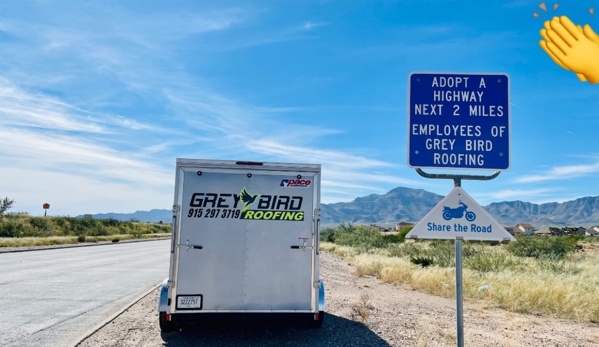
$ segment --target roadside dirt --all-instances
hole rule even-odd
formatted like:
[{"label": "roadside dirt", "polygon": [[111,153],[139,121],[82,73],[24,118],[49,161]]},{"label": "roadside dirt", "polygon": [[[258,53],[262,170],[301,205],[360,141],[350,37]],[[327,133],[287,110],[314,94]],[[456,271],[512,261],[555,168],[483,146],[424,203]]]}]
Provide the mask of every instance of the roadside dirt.
[{"label": "roadside dirt", "polygon": [[[384,283],[374,277],[358,277],[352,274],[355,269],[337,256],[321,252],[321,273],[326,289],[326,314],[323,327],[316,330],[290,323],[244,322],[200,325],[169,333],[161,333],[158,324],[157,304],[158,300],[158,290],[154,291],[80,344],[81,347],[120,346],[286,346],[456,346],[456,332],[455,301],[401,288],[395,285]],[[548,317],[517,314],[495,309],[485,309],[480,303],[467,301],[464,305],[465,346],[599,346],[599,324],[584,324]]]}]

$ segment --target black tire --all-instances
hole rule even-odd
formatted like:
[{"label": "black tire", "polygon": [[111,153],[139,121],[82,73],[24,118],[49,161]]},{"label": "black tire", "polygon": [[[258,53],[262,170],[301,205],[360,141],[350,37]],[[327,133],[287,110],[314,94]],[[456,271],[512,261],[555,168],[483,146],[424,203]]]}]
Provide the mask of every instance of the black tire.
[{"label": "black tire", "polygon": [[175,330],[176,326],[176,324],[172,321],[167,321],[166,318],[166,312],[159,312],[159,325],[162,332],[171,332]]},{"label": "black tire", "polygon": [[321,328],[323,324],[325,314],[324,311],[319,311],[319,316],[318,320],[311,320],[310,323],[310,327],[313,328],[318,329],[316,328]]}]

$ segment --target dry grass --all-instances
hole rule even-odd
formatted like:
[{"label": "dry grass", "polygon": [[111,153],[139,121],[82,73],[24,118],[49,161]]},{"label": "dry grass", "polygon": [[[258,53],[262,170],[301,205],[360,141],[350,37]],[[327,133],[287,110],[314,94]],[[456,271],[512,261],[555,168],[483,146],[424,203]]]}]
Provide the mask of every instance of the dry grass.
[{"label": "dry grass", "polygon": [[77,237],[71,236],[73,237],[51,237],[39,238],[35,237],[15,238],[0,238],[0,247],[25,247],[38,246],[49,245],[68,244],[72,244],[77,243]]},{"label": "dry grass", "polygon": [[[56,236],[52,237],[35,237],[13,238],[8,238],[0,237],[0,247],[26,247],[41,246],[67,244],[75,244],[79,243],[76,236]],[[99,236],[90,236],[86,237],[86,243],[105,242],[111,242],[116,239],[120,241],[125,240],[134,239],[133,235],[129,234],[119,234],[121,235]],[[149,238],[153,238],[170,237],[171,233],[158,233],[156,234],[145,234],[140,237],[145,239]]]},{"label": "dry grass", "polygon": [[[509,262],[515,262],[510,268],[494,271],[483,272],[465,268],[463,272],[464,290],[464,297],[481,300],[491,307],[498,307],[515,312],[535,314],[547,314],[578,321],[599,323],[599,296],[596,291],[599,286],[599,251],[589,252],[586,247],[585,256],[577,256],[566,264],[556,263],[559,271],[548,266],[543,262],[528,258],[510,257]],[[435,266],[423,267],[413,264],[405,257],[391,257],[383,251],[359,254],[348,247],[341,247],[324,242],[320,248],[339,255],[356,267],[356,275],[361,276],[370,275],[378,277],[385,282],[401,284],[413,289],[444,297],[455,297],[455,270],[451,268],[443,268]],[[489,284],[489,289],[478,292],[479,287]],[[494,248],[492,252],[502,252],[502,249]]]},{"label": "dry grass", "polygon": [[360,303],[352,305],[351,310],[351,317],[353,320],[360,321],[365,324],[369,324],[370,322],[369,318],[374,310],[377,310],[367,294],[362,294],[360,298],[361,299]]}]

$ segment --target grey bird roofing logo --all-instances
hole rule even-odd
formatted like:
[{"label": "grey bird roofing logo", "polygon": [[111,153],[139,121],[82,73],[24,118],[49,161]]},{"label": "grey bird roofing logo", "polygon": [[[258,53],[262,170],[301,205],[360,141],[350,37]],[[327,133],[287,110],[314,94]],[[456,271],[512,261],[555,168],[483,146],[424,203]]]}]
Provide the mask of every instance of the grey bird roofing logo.
[{"label": "grey bird roofing logo", "polygon": [[253,195],[249,193],[245,187],[241,190],[240,195],[240,200],[245,204],[242,210],[242,212],[246,211],[252,203],[254,203],[256,199],[261,195],[257,194]]}]

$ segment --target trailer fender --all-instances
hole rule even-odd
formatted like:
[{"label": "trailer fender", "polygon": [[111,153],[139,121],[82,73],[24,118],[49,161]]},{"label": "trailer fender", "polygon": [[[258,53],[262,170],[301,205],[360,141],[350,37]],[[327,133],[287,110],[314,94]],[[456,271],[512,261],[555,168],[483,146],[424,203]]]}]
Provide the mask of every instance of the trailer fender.
[{"label": "trailer fender", "polygon": [[325,310],[325,292],[324,283],[322,279],[319,279],[320,284],[319,287],[319,310],[320,312],[324,312]]},{"label": "trailer fender", "polygon": [[159,298],[158,309],[159,312],[168,312],[168,292],[169,288],[168,287],[168,278],[166,278],[163,282],[162,284]]}]

